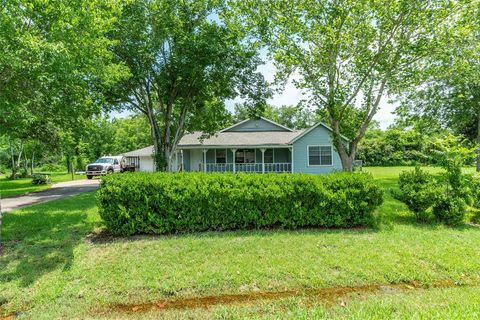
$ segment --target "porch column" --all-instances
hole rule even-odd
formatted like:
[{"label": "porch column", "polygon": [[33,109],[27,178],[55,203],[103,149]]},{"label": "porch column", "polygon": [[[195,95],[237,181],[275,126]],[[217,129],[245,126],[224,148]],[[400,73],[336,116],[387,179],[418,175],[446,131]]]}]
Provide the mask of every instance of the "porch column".
[{"label": "porch column", "polygon": [[236,153],[237,149],[231,149],[231,150],[233,154],[233,173],[236,173]]},{"label": "porch column", "polygon": [[203,150],[203,168],[205,173],[207,172],[206,163],[206,157],[207,149],[203,149],[202,152]]},{"label": "porch column", "polygon": [[264,175],[265,171],[265,159],[264,154],[266,150],[266,149],[263,148],[261,149],[260,150],[262,154],[262,172]]},{"label": "porch column", "polygon": [[293,146],[289,148],[289,149],[291,153],[291,171],[293,174],[294,170],[294,159]]}]

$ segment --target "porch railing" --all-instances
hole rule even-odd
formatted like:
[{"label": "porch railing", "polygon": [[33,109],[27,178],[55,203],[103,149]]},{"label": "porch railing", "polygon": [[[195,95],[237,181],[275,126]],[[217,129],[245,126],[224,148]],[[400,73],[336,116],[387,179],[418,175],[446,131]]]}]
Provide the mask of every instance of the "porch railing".
[{"label": "porch railing", "polygon": [[[224,164],[206,163],[206,172],[241,172],[258,173],[262,173],[265,169],[265,173],[270,173],[291,172],[291,163],[264,163],[265,168],[264,170],[262,163],[247,163],[249,164],[241,163],[234,164],[232,163],[222,163]],[[201,169],[203,172],[203,164],[201,164]]]}]

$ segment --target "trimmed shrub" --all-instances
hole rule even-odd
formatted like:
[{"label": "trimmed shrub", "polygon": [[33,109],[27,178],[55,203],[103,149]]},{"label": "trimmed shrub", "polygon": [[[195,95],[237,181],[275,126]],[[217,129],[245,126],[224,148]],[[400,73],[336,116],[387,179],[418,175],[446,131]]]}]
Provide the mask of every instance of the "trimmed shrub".
[{"label": "trimmed shrub", "polygon": [[445,224],[455,226],[463,223],[465,218],[466,210],[466,204],[464,200],[459,197],[454,197],[442,196],[435,204],[433,208],[433,212],[438,221],[445,223]]},{"label": "trimmed shrub", "polygon": [[417,220],[427,220],[426,211],[433,206],[439,196],[443,191],[440,189],[433,176],[417,167],[412,171],[404,171],[399,176],[398,184],[401,192],[399,193],[397,198],[406,204],[409,209],[415,213]]},{"label": "trimmed shrub", "polygon": [[44,185],[49,184],[52,182],[50,176],[51,175],[43,174],[34,174],[32,177],[32,184],[37,185]]},{"label": "trimmed shrub", "polygon": [[373,211],[383,202],[383,192],[370,175],[342,173],[318,176],[299,174],[251,174],[157,173],[153,174],[141,173],[105,176],[97,195],[101,215],[108,229],[114,234],[129,235],[140,233],[152,233],[157,234],[214,230],[252,229],[276,227],[288,228],[305,227],[350,227],[370,225],[374,222]]}]

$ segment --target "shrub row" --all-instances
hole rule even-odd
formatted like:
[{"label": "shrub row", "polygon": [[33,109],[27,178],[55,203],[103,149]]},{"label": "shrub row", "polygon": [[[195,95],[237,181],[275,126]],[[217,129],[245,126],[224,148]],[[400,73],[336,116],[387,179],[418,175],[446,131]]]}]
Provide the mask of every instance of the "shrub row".
[{"label": "shrub row", "polygon": [[268,174],[264,175],[250,174],[158,173],[154,174],[140,173],[104,176],[97,196],[101,215],[108,229],[114,234],[129,235],[140,233],[152,233],[156,234],[216,230],[226,230],[280,227],[286,228],[305,227],[350,227],[370,225],[374,221],[373,212],[383,201],[383,191],[369,174],[360,174],[337,173],[319,176],[295,174]]}]

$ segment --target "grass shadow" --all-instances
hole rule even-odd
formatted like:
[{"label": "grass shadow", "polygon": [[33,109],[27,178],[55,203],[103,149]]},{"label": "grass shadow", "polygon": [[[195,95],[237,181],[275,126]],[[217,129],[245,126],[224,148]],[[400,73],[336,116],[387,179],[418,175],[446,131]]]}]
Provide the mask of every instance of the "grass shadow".
[{"label": "grass shadow", "polygon": [[93,193],[86,193],[78,196],[34,206],[6,214],[4,218],[4,228],[3,251],[0,255],[0,283],[6,283],[14,281],[19,282],[19,286],[28,287],[43,275],[61,267],[64,270],[69,269],[73,261],[73,251],[77,244],[92,230],[94,223],[88,221],[88,211],[94,209],[96,204]]},{"label": "grass shadow", "polygon": [[182,238],[225,238],[248,237],[269,237],[275,235],[308,235],[333,234],[341,234],[356,235],[376,233],[378,230],[374,228],[360,227],[358,228],[304,228],[292,229],[274,228],[262,229],[240,230],[211,231],[178,233],[168,234],[158,234],[154,235],[150,234],[139,234],[131,236],[126,236],[114,235],[107,230],[103,229],[95,233],[90,233],[87,237],[87,239],[90,243],[99,245],[120,242],[131,242],[147,240]]}]

